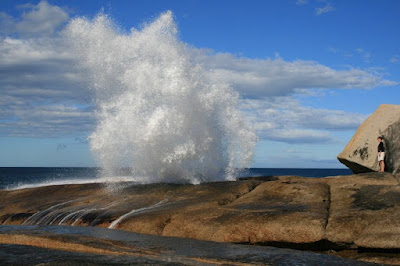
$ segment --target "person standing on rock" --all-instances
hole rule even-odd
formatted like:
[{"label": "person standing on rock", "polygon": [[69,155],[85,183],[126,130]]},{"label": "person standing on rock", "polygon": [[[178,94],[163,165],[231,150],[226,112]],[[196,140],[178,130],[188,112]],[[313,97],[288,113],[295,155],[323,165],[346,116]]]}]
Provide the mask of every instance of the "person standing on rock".
[{"label": "person standing on rock", "polygon": [[384,161],[385,157],[385,150],[383,142],[383,138],[379,136],[377,139],[379,143],[378,148],[378,160],[380,167],[380,172],[384,172],[385,165]]}]

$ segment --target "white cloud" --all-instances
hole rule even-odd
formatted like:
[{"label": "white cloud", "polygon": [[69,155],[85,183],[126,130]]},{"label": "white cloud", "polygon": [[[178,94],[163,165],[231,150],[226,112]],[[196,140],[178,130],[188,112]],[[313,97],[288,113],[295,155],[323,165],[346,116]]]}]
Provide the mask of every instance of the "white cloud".
[{"label": "white cloud", "polygon": [[60,104],[56,105],[43,105],[35,106],[22,104],[8,104],[0,103],[1,107],[7,106],[9,112],[0,112],[1,116],[0,131],[0,136],[29,137],[51,137],[70,136],[74,134],[82,134],[87,133],[93,128],[94,124],[93,110],[89,107],[81,108],[70,106],[65,106]]},{"label": "white cloud", "polygon": [[21,35],[30,36],[47,35],[51,35],[67,21],[69,17],[68,13],[63,9],[58,6],[53,5],[49,4],[46,0],[42,0],[37,5],[27,4],[18,6],[23,12],[20,19],[17,20],[8,15],[4,13],[0,13],[0,28],[1,32],[8,34],[16,32]]},{"label": "white cloud", "polygon": [[[229,54],[216,54],[194,49],[194,59],[210,70],[210,77],[219,81],[231,83],[241,94],[247,100],[245,106],[253,105],[250,118],[254,123],[259,135],[265,138],[271,138],[275,135],[279,135],[281,140],[292,141],[313,138],[318,141],[328,141],[328,135],[317,130],[344,129],[353,128],[358,119],[351,119],[343,113],[325,111],[323,116],[311,115],[316,113],[321,114],[320,110],[307,109],[290,100],[294,92],[312,95],[312,88],[323,88],[332,89],[336,88],[371,87],[387,84],[392,85],[392,81],[383,80],[379,74],[356,69],[344,70],[336,70],[315,62],[298,60],[293,62],[286,61],[281,58],[269,59],[259,59],[239,58]],[[86,106],[91,103],[90,93],[73,68],[74,61],[61,37],[27,38],[17,38],[7,37],[0,40],[0,92],[2,96],[0,100],[0,119],[7,122],[2,124],[0,134],[18,136],[63,135],[87,130],[93,126],[93,115],[91,109],[82,109],[75,106]],[[286,95],[284,105],[292,107],[285,109],[273,100],[282,95]],[[293,137],[278,132],[285,129],[284,123],[297,125],[289,129]],[[49,106],[60,106],[64,108],[62,112],[48,111]],[[47,118],[43,120],[42,116],[33,114],[46,114]],[[267,119],[271,114],[278,119]],[[51,122],[58,126],[52,129]],[[27,110],[34,106],[32,113]],[[307,118],[302,120],[300,116]],[[80,124],[83,120],[85,125]]]},{"label": "white cloud", "polygon": [[279,57],[272,59],[253,59],[242,57],[238,57],[228,53],[214,53],[204,50],[197,50],[194,56],[196,61],[202,63],[204,67],[209,68],[211,77],[218,81],[230,83],[243,95],[247,97],[260,97],[289,95],[302,89],[311,89],[315,88],[324,89],[337,89],[370,88],[385,85],[393,85],[397,84],[396,82],[385,80],[378,73],[365,70],[352,68],[345,70],[337,70],[313,61],[300,60],[292,61],[286,61]]},{"label": "white cloud", "polygon": [[282,151],[284,153],[298,153],[299,151],[295,149],[287,149]]},{"label": "white cloud", "polygon": [[[363,115],[349,114],[340,111],[320,110],[303,107],[290,96],[302,88],[303,94],[314,92],[311,88],[334,88],[371,87],[393,82],[384,80],[377,74],[355,69],[339,71],[315,62],[305,61],[288,62],[280,58],[272,59],[259,59],[239,58],[229,54],[220,54],[206,53],[200,50],[194,50],[194,59],[210,70],[210,77],[223,82],[231,83],[241,94],[244,98],[242,106],[249,120],[253,123],[260,137],[289,142],[332,142],[333,139],[326,130],[345,130],[354,129],[363,120]],[[90,93],[74,71],[72,58],[60,37],[19,39],[8,37],[0,40],[0,91],[2,96],[0,100],[0,119],[5,121],[0,128],[0,135],[25,136],[54,136],[86,131],[93,127],[93,116],[91,108],[77,108],[90,104]]]},{"label": "white cloud", "polygon": [[91,120],[92,110],[86,107],[80,107],[88,104],[84,88],[77,75],[73,70],[73,62],[61,38],[51,34],[68,19],[68,13],[57,6],[52,6],[44,0],[35,5],[28,4],[18,7],[24,11],[20,19],[16,19],[4,13],[0,14],[0,29],[2,33],[10,34],[14,37],[7,36],[0,39],[0,135],[5,136],[43,137],[54,136],[64,136],[87,131],[94,124]]},{"label": "white cloud", "polygon": [[87,103],[87,92],[74,69],[72,57],[68,52],[61,39],[57,38],[52,38],[18,39],[7,37],[0,40],[0,90],[3,97],[7,96],[22,99],[26,102],[42,102],[51,103],[60,102]]},{"label": "white cloud", "polygon": [[284,129],[280,130],[276,130],[262,137],[272,140],[284,142],[289,143],[308,143],[313,144],[330,143],[334,142],[334,138],[327,132],[323,132],[314,130],[302,129]]},{"label": "white cloud", "polygon": [[315,9],[316,15],[318,15],[318,16],[326,13],[334,11],[335,9],[332,4],[328,3],[325,3],[327,4],[323,7],[319,7]]},{"label": "white cloud", "polygon": [[340,131],[355,130],[365,120],[366,115],[354,113],[348,113],[338,110],[319,109],[301,106],[299,102],[291,97],[273,97],[266,99],[243,99],[241,103],[241,107],[247,118],[254,126],[258,136],[265,139],[290,143],[328,143],[337,142],[331,133],[334,131]]},{"label": "white cloud", "polygon": [[[11,36],[0,38],[0,136],[44,137],[73,135],[90,131],[94,125],[94,118],[90,92],[75,71],[73,58],[61,37],[57,34],[52,35],[67,17],[61,14],[68,13],[64,10],[43,1],[36,5],[26,5],[22,7],[26,12],[21,19],[14,18],[4,13],[0,13],[2,32],[5,32],[4,25],[13,25]],[[241,93],[242,99],[241,107],[261,138],[292,143],[324,143],[336,141],[330,132],[337,130],[354,130],[366,116],[360,114],[348,113],[337,110],[315,109],[303,106],[292,97],[295,92],[313,97],[314,89],[336,89],[369,88],[380,86],[398,84],[393,81],[383,79],[382,75],[374,71],[350,68],[343,70],[338,70],[314,61],[299,60],[287,61],[278,56],[273,59],[255,59],[240,57],[227,53],[215,53],[211,51],[193,48],[193,60],[209,70],[210,78],[220,82],[229,83]],[[33,26],[43,20],[48,21],[39,29],[30,29],[26,22],[30,20]],[[59,14],[61,19],[56,19],[48,13]]]}]

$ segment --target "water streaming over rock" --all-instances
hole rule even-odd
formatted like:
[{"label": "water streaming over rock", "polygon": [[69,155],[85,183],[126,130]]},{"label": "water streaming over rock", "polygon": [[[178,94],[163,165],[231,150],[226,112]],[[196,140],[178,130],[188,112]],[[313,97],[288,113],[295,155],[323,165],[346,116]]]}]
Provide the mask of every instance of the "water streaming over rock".
[{"label": "water streaming over rock", "polygon": [[69,201],[63,202],[52,206],[44,210],[36,212],[31,216],[26,219],[22,224],[23,225],[29,225],[40,224],[41,221],[45,218],[51,216],[54,211],[57,211],[62,208],[62,206],[66,205],[72,202],[77,201],[75,200],[71,200]]},{"label": "water streaming over rock", "polygon": [[[32,215],[25,220],[21,225],[69,225],[74,226],[81,222],[85,216],[95,216],[88,220],[90,226],[96,225],[96,221],[100,217],[108,212],[112,211],[114,206],[120,204],[125,200],[119,200],[113,201],[109,203],[103,199],[99,199],[99,202],[85,203],[86,198],[78,198],[80,199],[72,200],[68,201],[57,204],[45,209],[37,212]],[[120,215],[125,217],[115,219],[120,221],[128,216]],[[141,208],[142,209],[150,209],[152,206]]]},{"label": "water streaming over rock", "polygon": [[71,46],[78,61],[79,70],[93,92],[96,109],[97,126],[90,138],[92,152],[97,158],[106,175],[111,176],[122,167],[128,167],[137,182],[178,182],[197,183],[218,180],[233,180],[236,169],[249,167],[252,161],[256,138],[255,134],[244,121],[237,107],[239,95],[227,84],[218,83],[212,80],[210,73],[192,60],[193,48],[179,40],[177,27],[171,11],[161,14],[158,18],[139,29],[132,29],[127,33],[117,27],[107,15],[101,14],[92,20],[85,18],[76,18],[71,21],[64,33]]},{"label": "water streaming over rock", "polygon": [[168,201],[165,199],[157,203],[156,204],[141,208],[132,210],[129,212],[122,215],[112,222],[108,228],[113,229],[122,221],[127,218],[132,216],[136,214],[142,213],[146,211],[154,209],[160,206],[164,203]]}]

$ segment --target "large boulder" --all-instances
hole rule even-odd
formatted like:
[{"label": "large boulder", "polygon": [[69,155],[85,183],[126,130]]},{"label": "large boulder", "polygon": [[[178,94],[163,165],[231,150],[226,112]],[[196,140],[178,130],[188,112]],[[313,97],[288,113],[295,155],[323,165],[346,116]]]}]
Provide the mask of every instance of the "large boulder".
[{"label": "large boulder", "polygon": [[377,148],[378,144],[377,139],[378,136],[383,136],[386,149],[385,167],[385,171],[390,172],[395,174],[400,172],[400,105],[382,104],[371,116],[366,119],[358,129],[353,137],[344,149],[338,156],[339,161],[347,166],[355,173],[360,173],[376,171],[380,169],[377,158]]}]

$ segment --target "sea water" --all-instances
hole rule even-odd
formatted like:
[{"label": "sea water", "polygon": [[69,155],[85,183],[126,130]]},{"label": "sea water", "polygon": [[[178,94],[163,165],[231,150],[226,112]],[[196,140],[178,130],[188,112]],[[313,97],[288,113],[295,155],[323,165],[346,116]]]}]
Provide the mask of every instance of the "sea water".
[{"label": "sea water", "polygon": [[[99,168],[78,168],[70,167],[71,168],[62,167],[0,167],[0,189],[18,189],[53,185],[72,184],[94,183],[110,181],[105,177],[101,177]],[[310,169],[280,168],[252,168],[238,176],[267,176],[288,175],[292,175],[315,178],[321,178],[329,176],[344,175],[348,175],[352,173],[350,169]],[[130,169],[120,169],[119,174],[109,178],[112,180],[127,182],[131,181],[133,182],[132,178],[128,175],[131,171]]]}]

